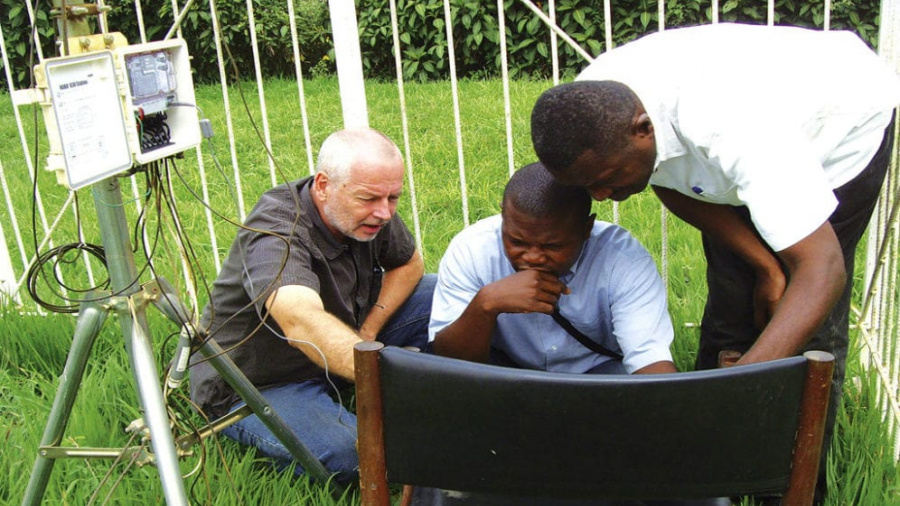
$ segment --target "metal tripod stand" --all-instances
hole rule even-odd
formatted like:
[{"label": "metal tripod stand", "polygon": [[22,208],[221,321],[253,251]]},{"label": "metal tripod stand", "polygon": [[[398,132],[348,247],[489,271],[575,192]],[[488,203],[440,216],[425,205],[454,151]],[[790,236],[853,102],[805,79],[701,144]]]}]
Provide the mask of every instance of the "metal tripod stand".
[{"label": "metal tripod stand", "polygon": [[[157,280],[142,286],[137,283],[138,276],[132,252],[119,182],[115,177],[93,184],[92,189],[108,267],[111,293],[93,294],[81,306],[72,343],[22,503],[26,505],[38,505],[41,501],[57,458],[118,458],[124,456],[157,465],[167,505],[188,505],[178,459],[196,443],[250,414],[256,414],[288,449],[311,477],[323,483],[328,482],[325,468],[297,437],[217,344],[208,339],[199,350],[246,403],[245,407],[228,414],[191,434],[175,439],[170,428],[152,348],[145,310],[148,303],[152,303],[168,317],[183,327],[176,360],[185,365],[192,339],[199,339],[193,332],[189,313],[165,280]],[[144,447],[114,448],[66,448],[60,446],[93,345],[109,312],[115,312],[118,316],[143,416],[143,424],[149,436],[153,453],[147,453]]]}]

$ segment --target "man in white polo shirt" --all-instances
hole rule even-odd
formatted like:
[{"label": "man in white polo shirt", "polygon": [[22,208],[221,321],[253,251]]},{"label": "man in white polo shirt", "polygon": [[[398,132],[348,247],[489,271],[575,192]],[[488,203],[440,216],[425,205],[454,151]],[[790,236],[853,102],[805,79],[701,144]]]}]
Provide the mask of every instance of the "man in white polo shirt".
[{"label": "man in white polo shirt", "polygon": [[539,98],[532,113],[532,139],[538,157],[561,182],[586,187],[596,200],[623,200],[651,185],[666,207],[702,232],[709,293],[701,331],[698,368],[715,368],[720,350],[735,350],[743,354],[738,363],[750,363],[790,356],[810,348],[833,352],[837,358],[826,438],[829,442],[843,382],[848,341],[848,311],[856,246],[870,218],[888,164],[893,143],[893,110],[900,102],[900,79],[856,35],[846,32],[821,32],[797,28],[721,24],[670,30],[645,37],[599,56],[575,81],[549,89]]}]

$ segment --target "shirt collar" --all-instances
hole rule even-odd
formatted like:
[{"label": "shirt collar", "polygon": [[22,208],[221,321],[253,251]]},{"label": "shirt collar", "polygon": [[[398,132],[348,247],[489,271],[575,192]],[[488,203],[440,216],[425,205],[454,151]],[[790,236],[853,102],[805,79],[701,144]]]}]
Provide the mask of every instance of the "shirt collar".
[{"label": "shirt collar", "polygon": [[589,237],[582,245],[578,258],[576,260],[568,270],[559,277],[560,281],[564,284],[568,284],[576,275],[583,257],[585,256],[585,252],[587,243],[590,239]]},{"label": "shirt collar", "polygon": [[657,154],[656,167],[663,161],[686,154],[688,150],[681,140],[678,132],[677,117],[677,100],[666,100],[663,94],[670,92],[653,86],[641,85],[634,83],[634,90],[645,109],[654,127]]},{"label": "shirt collar", "polygon": [[652,108],[648,108],[648,114],[654,126],[657,153],[656,166],[662,161],[687,154],[687,149],[681,140],[671,111],[667,110],[663,103],[657,106]]}]

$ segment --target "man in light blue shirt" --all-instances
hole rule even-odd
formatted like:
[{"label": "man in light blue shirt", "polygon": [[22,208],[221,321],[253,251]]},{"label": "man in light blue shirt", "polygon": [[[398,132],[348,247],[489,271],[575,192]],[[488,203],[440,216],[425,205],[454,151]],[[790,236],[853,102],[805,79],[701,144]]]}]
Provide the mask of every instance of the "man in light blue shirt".
[{"label": "man in light blue shirt", "polygon": [[548,371],[574,373],[651,373],[676,372],[669,349],[674,331],[667,311],[666,294],[655,264],[648,252],[624,228],[593,220],[590,195],[584,189],[562,186],[538,162],[518,170],[509,181],[503,196],[502,213],[469,226],[454,238],[441,261],[428,334],[435,353],[462,359]]}]

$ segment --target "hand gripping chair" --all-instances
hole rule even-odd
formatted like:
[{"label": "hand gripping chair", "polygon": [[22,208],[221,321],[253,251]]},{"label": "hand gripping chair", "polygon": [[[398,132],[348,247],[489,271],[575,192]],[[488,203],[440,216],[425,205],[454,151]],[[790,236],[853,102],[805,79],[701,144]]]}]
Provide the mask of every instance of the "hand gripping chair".
[{"label": "hand gripping chair", "polygon": [[554,504],[580,504],[587,499],[688,499],[755,494],[783,494],[783,506],[812,505],[834,358],[823,352],[746,366],[662,375],[574,375],[515,369],[468,362],[367,342],[355,346],[358,430],[362,506],[390,505],[389,483],[438,488],[513,499],[509,504],[537,504],[535,498]]}]

